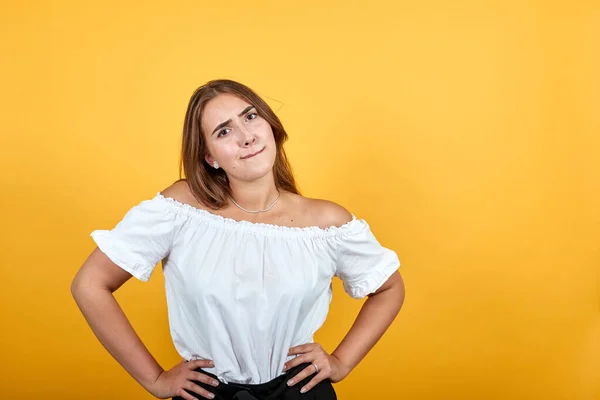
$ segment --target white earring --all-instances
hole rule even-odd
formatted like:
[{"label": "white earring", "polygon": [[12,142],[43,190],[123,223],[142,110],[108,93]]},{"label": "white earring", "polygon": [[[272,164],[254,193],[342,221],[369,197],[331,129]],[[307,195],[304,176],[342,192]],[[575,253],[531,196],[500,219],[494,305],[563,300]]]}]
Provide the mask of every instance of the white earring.
[{"label": "white earring", "polygon": [[219,169],[219,165],[217,161],[214,161],[213,166],[215,169]]}]

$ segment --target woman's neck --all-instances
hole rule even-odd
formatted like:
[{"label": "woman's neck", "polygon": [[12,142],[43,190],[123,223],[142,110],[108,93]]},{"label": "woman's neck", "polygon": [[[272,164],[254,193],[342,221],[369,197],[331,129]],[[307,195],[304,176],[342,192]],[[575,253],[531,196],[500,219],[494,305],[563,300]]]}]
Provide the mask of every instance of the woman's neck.
[{"label": "woman's neck", "polygon": [[237,204],[247,210],[255,211],[259,210],[263,210],[270,206],[278,198],[279,194],[278,189],[276,188],[272,173],[256,181],[249,182],[241,181],[230,181],[231,196]]}]

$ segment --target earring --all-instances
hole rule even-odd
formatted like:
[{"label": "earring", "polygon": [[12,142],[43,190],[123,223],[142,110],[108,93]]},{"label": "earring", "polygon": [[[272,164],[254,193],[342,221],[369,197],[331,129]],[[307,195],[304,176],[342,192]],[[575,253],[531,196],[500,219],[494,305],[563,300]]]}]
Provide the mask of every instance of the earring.
[{"label": "earring", "polygon": [[217,161],[214,161],[213,166],[215,169],[219,169],[219,165]]}]

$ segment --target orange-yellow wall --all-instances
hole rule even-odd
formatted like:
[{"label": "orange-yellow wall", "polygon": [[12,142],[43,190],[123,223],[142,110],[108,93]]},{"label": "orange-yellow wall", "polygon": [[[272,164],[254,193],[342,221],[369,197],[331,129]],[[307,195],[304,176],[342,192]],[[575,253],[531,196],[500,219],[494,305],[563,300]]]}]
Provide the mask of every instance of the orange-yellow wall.
[{"label": "orange-yellow wall", "polygon": [[[89,232],[112,227],[130,207],[176,181],[182,120],[192,90],[209,79],[224,77],[240,80],[269,98],[291,135],[287,149],[305,195],[334,200],[369,222],[381,242],[399,253],[407,289],[406,303],[396,323],[360,366],[336,388],[340,399],[393,398],[412,400],[463,399],[600,399],[600,161],[600,3],[589,1],[317,1],[292,2],[114,1],[4,1],[0,15],[0,158],[2,231],[0,292],[2,303],[0,397],[8,399],[151,399],[103,349],[79,313],[68,289],[72,278],[94,246]],[[168,333],[161,268],[148,285],[132,280],[116,294],[135,328],[160,363],[167,368],[179,360]],[[361,304],[347,297],[336,280],[330,318],[316,337],[331,351],[349,327]]]}]

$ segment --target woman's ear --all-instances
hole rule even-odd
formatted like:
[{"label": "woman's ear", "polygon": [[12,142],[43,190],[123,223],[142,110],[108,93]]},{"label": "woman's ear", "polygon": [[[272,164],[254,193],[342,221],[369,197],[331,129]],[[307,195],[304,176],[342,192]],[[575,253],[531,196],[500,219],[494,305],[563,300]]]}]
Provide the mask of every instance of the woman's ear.
[{"label": "woman's ear", "polygon": [[207,163],[215,169],[219,169],[220,166],[219,165],[217,161],[208,154],[204,156]]}]

